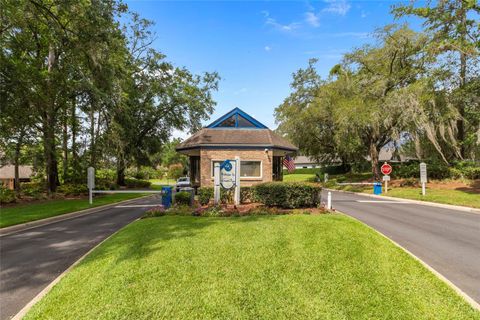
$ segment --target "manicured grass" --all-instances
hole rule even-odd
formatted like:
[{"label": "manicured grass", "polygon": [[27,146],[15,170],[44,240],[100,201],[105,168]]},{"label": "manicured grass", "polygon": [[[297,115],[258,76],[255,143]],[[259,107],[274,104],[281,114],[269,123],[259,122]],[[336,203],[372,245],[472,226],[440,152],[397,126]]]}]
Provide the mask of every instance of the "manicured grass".
[{"label": "manicured grass", "polygon": [[126,227],[95,250],[54,287],[27,315],[27,319],[352,319],[480,319],[480,313],[474,310],[450,288],[408,255],[383,237],[359,222],[343,215],[292,215],[288,216],[264,216],[233,218],[209,218],[170,216],[140,220]]},{"label": "manicured grass", "polygon": [[175,185],[176,181],[173,179],[150,179],[149,181],[154,185]]},{"label": "manicured grass", "polygon": [[425,197],[421,193],[421,188],[413,188],[403,187],[401,188],[397,188],[389,189],[388,193],[384,195],[390,196],[409,199],[429,201],[433,202],[456,205],[480,208],[480,193],[471,193],[466,191],[456,190],[434,189],[429,189],[427,188]]},{"label": "manicured grass", "polygon": [[314,182],[315,180],[315,174],[289,174],[283,176],[283,181],[288,182]]},{"label": "manicured grass", "polygon": [[[478,208],[480,208],[480,193],[451,189],[433,189],[427,188],[425,196],[422,196],[420,187],[415,188],[413,187],[389,187],[388,193],[385,193],[384,187],[382,190],[383,191],[382,195],[387,196],[409,199],[433,202],[447,204],[457,205]],[[328,187],[338,190],[367,193],[372,194],[373,192],[373,186],[363,186],[349,185],[341,186],[337,185]]]},{"label": "manicured grass", "polygon": [[142,194],[113,194],[109,195],[101,196],[95,198],[93,204],[89,205],[88,199],[77,199],[65,200],[63,199],[49,200],[42,202],[29,204],[27,203],[11,207],[1,208],[0,213],[0,228],[47,218],[63,214],[90,208],[107,204],[135,198],[144,195]]}]

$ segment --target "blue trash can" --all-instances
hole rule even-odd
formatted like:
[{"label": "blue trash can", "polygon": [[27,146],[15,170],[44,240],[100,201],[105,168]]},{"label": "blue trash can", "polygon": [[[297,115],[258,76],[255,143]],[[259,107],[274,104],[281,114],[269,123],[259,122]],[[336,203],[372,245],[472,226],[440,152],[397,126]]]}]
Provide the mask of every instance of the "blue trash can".
[{"label": "blue trash can", "polygon": [[165,208],[169,208],[171,206],[172,202],[172,188],[174,187],[168,186],[162,186],[162,204]]},{"label": "blue trash can", "polygon": [[378,182],[375,182],[374,185],[374,190],[373,190],[375,195],[379,195],[382,194],[382,183]]}]

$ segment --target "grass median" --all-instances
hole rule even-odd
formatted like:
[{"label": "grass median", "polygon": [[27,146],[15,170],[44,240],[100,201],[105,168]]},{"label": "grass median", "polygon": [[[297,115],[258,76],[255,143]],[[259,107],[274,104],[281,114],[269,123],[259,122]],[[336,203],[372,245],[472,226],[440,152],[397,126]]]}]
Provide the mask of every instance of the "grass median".
[{"label": "grass median", "polygon": [[43,219],[64,214],[86,209],[108,204],[144,196],[146,194],[110,194],[96,197],[92,205],[89,204],[88,199],[56,199],[33,203],[27,203],[0,209],[0,228],[2,228],[19,224]]},{"label": "grass median", "polygon": [[27,315],[25,319],[164,319],[409,319],[480,319],[480,313],[474,310],[450,288],[407,254],[386,239],[354,219],[341,215],[290,215],[286,216],[258,216],[235,218],[205,218],[172,216],[144,219],[131,224],[96,249],[55,286]]}]

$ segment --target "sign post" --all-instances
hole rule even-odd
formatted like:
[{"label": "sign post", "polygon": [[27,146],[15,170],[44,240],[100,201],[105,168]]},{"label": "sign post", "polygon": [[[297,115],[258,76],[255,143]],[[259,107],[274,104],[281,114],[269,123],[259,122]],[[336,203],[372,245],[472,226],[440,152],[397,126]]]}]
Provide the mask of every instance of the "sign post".
[{"label": "sign post", "polygon": [[235,169],[235,184],[234,203],[235,205],[239,205],[240,203],[240,158],[241,157],[237,156],[235,158],[235,164],[236,162]]},{"label": "sign post", "polygon": [[422,195],[425,196],[426,192],[427,174],[427,167],[426,163],[422,162],[421,164],[420,162],[420,179],[422,186]]},{"label": "sign post", "polygon": [[219,163],[215,163],[214,166],[214,204],[217,205],[219,204],[220,200],[220,165]]},{"label": "sign post", "polygon": [[93,202],[93,195],[92,191],[95,187],[95,170],[93,167],[89,167],[87,170],[87,186],[89,190],[89,204],[91,205]]},{"label": "sign post", "polygon": [[392,171],[393,170],[391,165],[386,162],[381,166],[381,172],[385,175],[383,176],[383,180],[385,183],[385,193],[389,192],[388,191],[388,181],[390,181],[390,175]]}]

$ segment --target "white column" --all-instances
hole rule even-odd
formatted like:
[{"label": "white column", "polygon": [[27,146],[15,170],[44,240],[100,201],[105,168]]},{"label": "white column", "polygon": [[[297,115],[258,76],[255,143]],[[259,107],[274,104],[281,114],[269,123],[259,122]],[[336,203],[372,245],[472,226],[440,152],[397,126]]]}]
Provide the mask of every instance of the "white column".
[{"label": "white column", "polygon": [[236,155],[235,160],[236,164],[235,169],[235,184],[234,203],[235,205],[239,205],[240,203],[240,164],[240,157]]},{"label": "white column", "polygon": [[330,210],[331,210],[332,206],[332,196],[330,191],[329,190],[327,197],[327,209]]},{"label": "white column", "polygon": [[215,163],[214,166],[214,204],[217,205],[220,203],[220,165],[219,163]]}]

